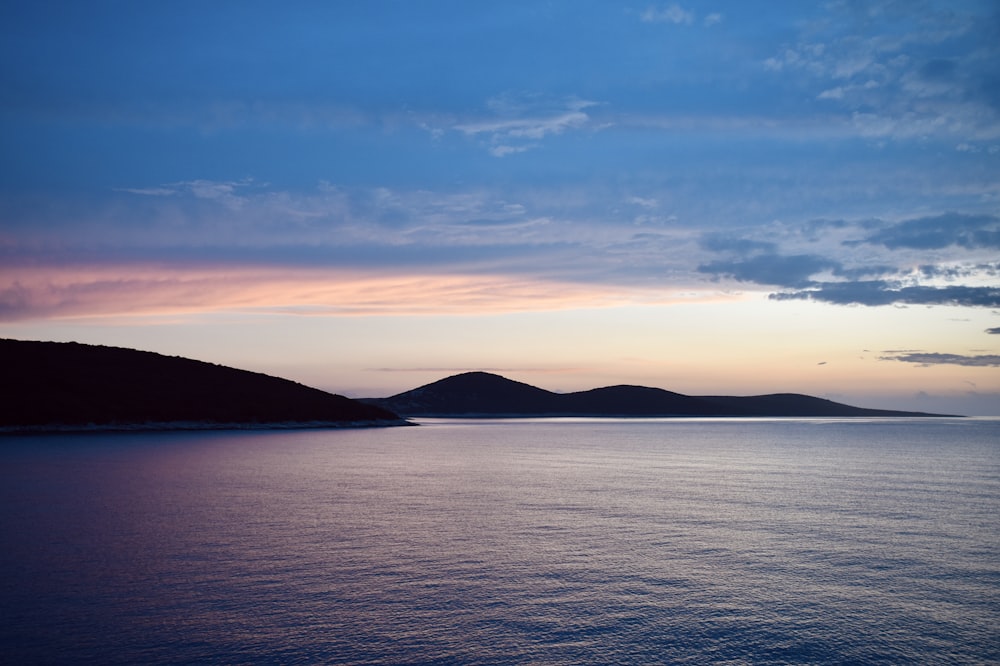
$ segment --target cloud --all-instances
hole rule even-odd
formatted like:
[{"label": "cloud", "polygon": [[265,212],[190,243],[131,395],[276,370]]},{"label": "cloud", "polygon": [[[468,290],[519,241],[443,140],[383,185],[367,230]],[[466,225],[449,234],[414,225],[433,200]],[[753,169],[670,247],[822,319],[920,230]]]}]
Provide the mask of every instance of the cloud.
[{"label": "cloud", "polygon": [[537,144],[527,144],[519,146],[499,145],[492,146],[489,150],[490,154],[496,157],[503,157],[511,154],[515,154],[527,151],[537,146]]},{"label": "cloud", "polygon": [[1000,275],[1000,262],[992,263],[953,265],[922,265],[917,267],[916,271],[920,277],[931,279],[940,278],[947,280],[955,280],[971,278],[977,279],[988,277],[994,277]]},{"label": "cloud", "polygon": [[926,353],[914,352],[880,357],[880,360],[891,360],[917,364],[927,367],[933,365],[947,364],[974,367],[1000,367],[1000,355],[972,355],[974,356],[943,353]]},{"label": "cloud", "polygon": [[[694,13],[681,7],[677,4],[672,4],[663,8],[658,8],[654,6],[650,6],[645,9],[640,16],[641,20],[648,23],[668,23],[680,25],[689,25],[693,23],[695,19]],[[719,16],[716,13],[711,16]]]},{"label": "cloud", "polygon": [[[306,269],[394,274],[475,275],[554,283],[592,284],[597,294],[606,288],[641,293],[653,285],[686,292],[718,291],[720,281],[744,282],[775,300],[812,300],[836,304],[954,304],[988,308],[997,301],[995,285],[1000,263],[971,262],[963,246],[951,244],[930,252],[911,239],[917,234],[958,229],[960,242],[970,246],[997,225],[995,216],[953,213],[892,223],[868,218],[853,221],[817,218],[799,223],[774,222],[705,233],[699,216],[672,217],[678,201],[675,191],[623,187],[583,188],[477,187],[447,191],[321,184],[313,190],[291,191],[248,180],[202,180],[122,187],[106,201],[74,207],[72,218],[65,215],[66,206],[20,220],[23,210],[11,206],[5,218],[17,233],[0,234],[0,287],[8,316],[33,310],[30,304],[48,302],[41,284],[21,281],[22,271],[32,266],[169,265]],[[108,291],[109,285],[61,287],[51,294],[52,311],[86,310],[75,305],[90,288]],[[125,268],[114,280],[129,280],[133,275]],[[520,112],[513,99],[504,112]]]},{"label": "cloud", "polygon": [[834,276],[854,281],[863,278],[889,276],[899,274],[899,269],[895,266],[883,264],[872,264],[848,268],[842,267],[836,268],[832,271]]},{"label": "cloud", "polygon": [[626,203],[639,206],[646,209],[656,209],[659,205],[659,201],[655,198],[647,197],[631,196],[626,198]]},{"label": "cloud", "polygon": [[900,286],[899,283],[880,280],[850,282],[830,282],[797,291],[776,293],[768,297],[773,300],[809,300],[844,305],[856,305],[879,306],[895,304],[947,305],[974,307],[1000,307],[1000,287],[958,286],[935,287],[931,286]]},{"label": "cloud", "polygon": [[143,196],[160,197],[175,197],[187,194],[199,199],[217,202],[234,210],[242,208],[247,201],[246,197],[236,192],[256,185],[254,180],[249,178],[237,181],[217,181],[201,179],[171,183],[153,187],[127,188],[129,187],[115,188],[114,191]]},{"label": "cloud", "polygon": [[1000,327],[994,327],[992,328],[987,328],[985,332],[989,334],[991,334],[1000,335]]},{"label": "cloud", "polygon": [[550,134],[560,134],[568,129],[581,127],[589,121],[589,116],[581,111],[569,111],[558,115],[534,117],[507,120],[485,121],[475,123],[456,125],[455,129],[469,135],[474,135],[483,133],[498,136],[521,139],[541,139]]},{"label": "cloud", "polygon": [[775,254],[778,247],[776,243],[769,241],[761,241],[739,237],[730,233],[710,232],[702,235],[698,244],[704,249],[714,252],[731,252],[741,256],[759,253]]},{"label": "cloud", "polygon": [[[739,233],[707,232],[698,237],[699,249],[724,256],[698,264],[697,272],[759,285],[784,287],[784,291],[770,295],[771,300],[810,300],[834,304],[878,306],[895,304],[956,305],[974,307],[993,307],[1000,303],[1000,290],[995,279],[1000,273],[1000,262],[969,262],[963,250],[992,250],[999,219],[990,215],[949,213],[888,224],[880,220],[862,220],[854,222],[820,220],[792,225],[778,223]],[[852,240],[860,234],[865,240]]]},{"label": "cloud", "polygon": [[[30,266],[170,265],[235,267],[247,266],[357,270],[393,273],[403,269],[413,272],[518,276],[524,279],[632,286],[664,285],[660,277],[669,266],[672,287],[687,291],[705,289],[705,280],[693,271],[698,256],[691,252],[697,232],[650,217],[649,229],[657,222],[657,234],[633,244],[635,209],[623,206],[617,220],[593,212],[594,203],[607,193],[574,188],[554,192],[527,188],[500,191],[473,187],[450,191],[322,184],[310,191],[288,191],[265,186],[229,188],[224,180],[216,187],[205,180],[196,188],[178,183],[154,186],[174,194],[143,195],[122,191],[104,200],[76,205],[70,218],[62,207],[21,219],[25,211],[10,206],[8,219],[17,233],[0,233],[0,288],[9,286]],[[233,194],[246,200],[240,208],[223,205],[205,193]]]},{"label": "cloud", "polygon": [[817,97],[817,99],[833,99],[838,100],[843,98],[845,93],[845,88],[837,86],[839,87],[826,90],[820,93]]},{"label": "cloud", "polygon": [[174,196],[178,194],[178,189],[170,186],[163,186],[161,187],[131,188],[114,188],[114,191],[145,196],[155,196],[159,197]]},{"label": "cloud", "polygon": [[527,151],[538,146],[542,139],[591,126],[591,118],[584,110],[598,103],[574,98],[551,100],[537,95],[520,95],[506,94],[488,100],[487,106],[497,117],[455,124],[451,128],[467,136],[486,136],[489,140],[489,152],[497,157]]},{"label": "cloud", "polygon": [[942,249],[953,245],[970,249],[1000,249],[1000,217],[992,215],[972,215],[953,212],[949,212],[940,215],[910,219],[888,227],[868,236],[864,242],[883,245],[891,249],[905,248],[920,249]]},{"label": "cloud", "polygon": [[962,7],[947,3],[917,5],[876,0],[863,3],[839,2],[826,4],[826,14],[801,25],[799,37],[781,45],[761,63],[765,71],[780,72],[791,84],[812,86],[825,111],[835,108],[842,118],[849,118],[857,135],[876,139],[955,138],[971,144],[992,141],[1000,136],[1000,106],[997,102],[996,62],[1000,52],[994,32],[995,18],[989,10],[969,5]]},{"label": "cloud", "polygon": [[839,263],[820,256],[806,254],[785,256],[774,254],[766,254],[744,259],[724,260],[699,265],[696,271],[718,276],[731,278],[741,282],[751,282],[764,285],[773,285],[787,287],[802,287],[812,284],[810,278],[819,272],[839,268]]},{"label": "cloud", "polygon": [[0,322],[66,318],[170,315],[228,311],[309,315],[376,316],[449,314],[461,315],[608,307],[644,303],[692,302],[689,295],[665,295],[661,289],[638,290],[634,288],[519,275],[446,272],[411,271],[404,267],[378,270],[344,267],[288,267],[251,264],[223,266],[190,262],[183,266],[130,263],[116,265],[51,267],[20,270],[15,280],[0,278]]},{"label": "cloud", "polygon": [[73,224],[62,231],[60,239],[44,235],[46,223],[21,235],[19,242],[65,248],[70,243],[90,247],[93,237],[103,238],[102,244],[113,256],[116,248],[141,259],[161,258],[173,248],[179,255],[217,252],[223,256],[239,256],[260,251],[263,259],[270,255],[279,263],[287,253],[303,252],[305,258],[327,254],[330,261],[344,261],[343,249],[386,248],[388,261],[395,260],[393,250],[404,246],[432,251],[452,247],[487,246],[498,248],[509,243],[524,245],[552,242],[555,236],[540,238],[536,232],[548,224],[545,215],[533,214],[526,206],[481,189],[454,191],[405,190],[382,187],[342,187],[322,181],[312,192],[278,190],[248,182],[216,182],[204,180],[145,188],[120,188],[121,195],[100,208],[77,210]]}]

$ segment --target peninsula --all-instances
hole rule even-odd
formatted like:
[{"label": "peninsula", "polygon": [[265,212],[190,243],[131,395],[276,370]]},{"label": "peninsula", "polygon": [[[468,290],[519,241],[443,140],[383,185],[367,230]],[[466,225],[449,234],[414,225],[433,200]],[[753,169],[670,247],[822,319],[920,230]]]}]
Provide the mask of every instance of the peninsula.
[{"label": "peninsula", "polygon": [[96,429],[179,429],[341,427],[406,425],[406,421],[390,411],[273,376],[189,359],[129,349],[73,343],[40,342],[0,338],[0,432]]}]

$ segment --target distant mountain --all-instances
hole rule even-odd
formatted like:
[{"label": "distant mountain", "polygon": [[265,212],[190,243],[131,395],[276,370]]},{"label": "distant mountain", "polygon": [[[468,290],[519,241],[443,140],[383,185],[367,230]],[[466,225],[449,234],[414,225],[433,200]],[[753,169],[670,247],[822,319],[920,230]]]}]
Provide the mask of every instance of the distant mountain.
[{"label": "distant mountain", "polygon": [[7,430],[85,427],[163,427],[168,426],[201,427],[239,426],[398,425],[406,422],[388,410],[308,387],[285,379],[184,358],[120,348],[79,344],[0,339],[0,427]]},{"label": "distant mountain", "polygon": [[386,398],[362,400],[406,416],[472,417],[553,416],[614,416],[647,417],[693,416],[734,417],[939,416],[925,413],[860,408],[802,394],[779,394],[745,397],[715,396],[689,396],[656,388],[622,385],[564,394],[555,393],[493,374],[482,372],[470,372],[449,377],[415,389]]}]

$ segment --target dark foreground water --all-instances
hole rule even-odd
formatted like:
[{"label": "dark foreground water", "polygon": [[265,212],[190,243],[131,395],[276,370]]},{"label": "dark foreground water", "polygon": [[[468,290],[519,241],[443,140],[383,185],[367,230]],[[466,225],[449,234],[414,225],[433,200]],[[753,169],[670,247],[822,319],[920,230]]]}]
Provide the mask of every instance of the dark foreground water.
[{"label": "dark foreground water", "polygon": [[80,435],[0,438],[0,661],[7,663],[536,663],[1000,663],[1000,420],[664,420],[660,421],[570,420],[497,422],[435,421],[417,429]]}]

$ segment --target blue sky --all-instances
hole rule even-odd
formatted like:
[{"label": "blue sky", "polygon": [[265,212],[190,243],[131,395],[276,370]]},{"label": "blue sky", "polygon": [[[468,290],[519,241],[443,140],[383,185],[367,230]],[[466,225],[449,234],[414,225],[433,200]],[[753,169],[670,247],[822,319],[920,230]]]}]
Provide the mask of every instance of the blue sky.
[{"label": "blue sky", "polygon": [[489,369],[557,391],[634,382],[690,393],[798,391],[875,406],[997,413],[1000,398],[1000,8],[992,2],[690,2],[686,3],[486,2],[362,2],[3,3],[0,11],[0,336],[126,345],[279,374],[348,395],[390,394],[464,369]]}]

